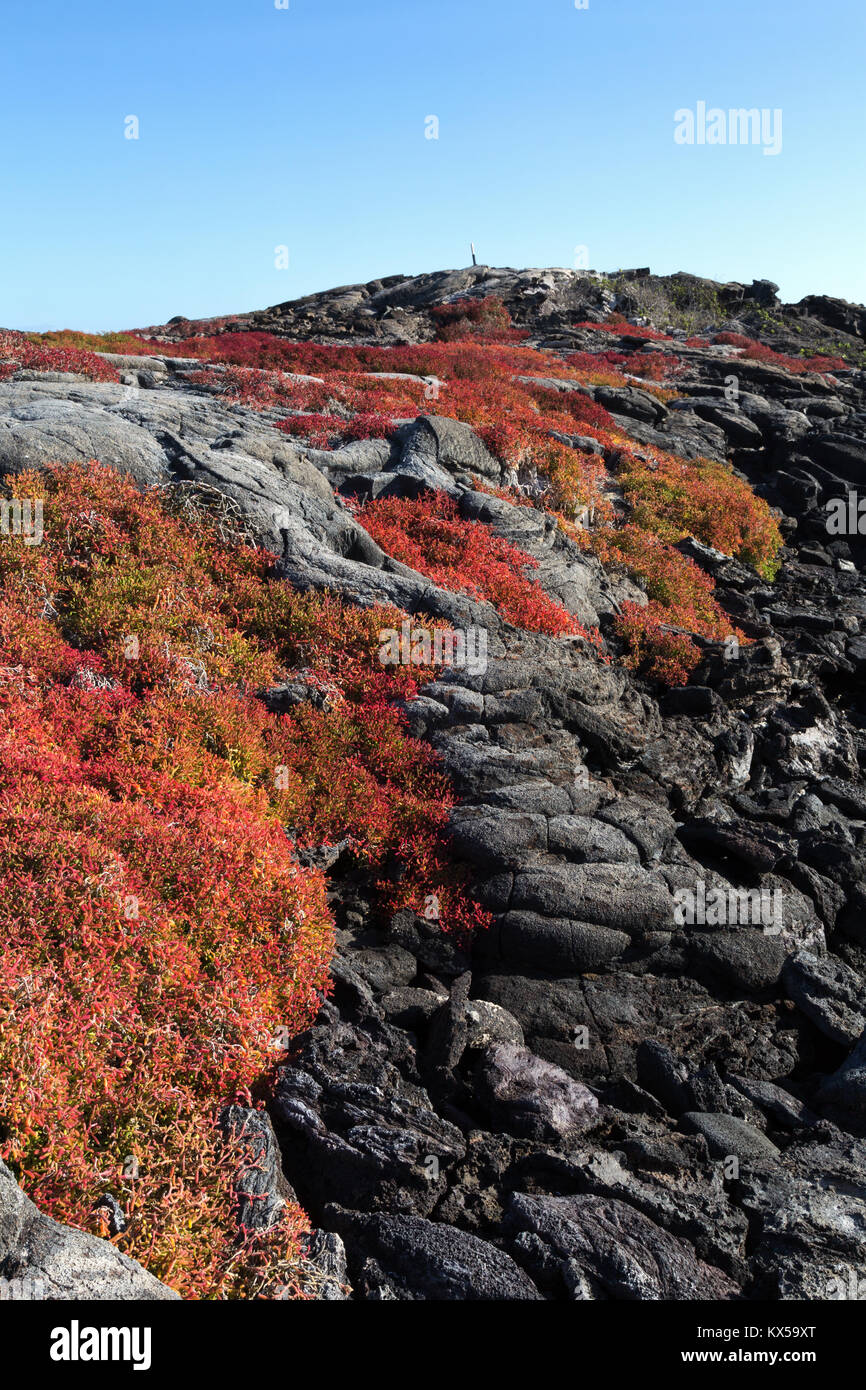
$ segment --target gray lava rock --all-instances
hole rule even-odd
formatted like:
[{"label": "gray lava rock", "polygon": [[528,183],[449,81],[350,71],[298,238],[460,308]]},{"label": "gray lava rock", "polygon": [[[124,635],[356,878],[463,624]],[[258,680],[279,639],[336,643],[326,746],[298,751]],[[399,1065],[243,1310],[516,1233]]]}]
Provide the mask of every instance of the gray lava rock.
[{"label": "gray lava rock", "polygon": [[305,1249],[306,1267],[312,1275],[312,1294],[317,1301],[346,1301],[351,1292],[348,1276],[346,1251],[342,1239],[334,1233],[322,1230],[316,1230],[311,1233]]},{"label": "gray lava rock", "polygon": [[479,1097],[495,1122],[515,1134],[537,1139],[570,1142],[600,1122],[599,1101],[588,1088],[570,1078],[564,1071],[536,1056],[526,1048],[510,1043],[501,1043],[486,1052],[477,1068]]},{"label": "gray lava rock", "polygon": [[779,937],[764,934],[760,929],[744,926],[732,932],[694,933],[690,939],[690,951],[694,959],[707,965],[732,986],[750,992],[761,991],[777,983],[787,956],[787,945]]},{"label": "gray lava rock", "polygon": [[526,1273],[502,1250],[452,1226],[407,1215],[360,1216],[332,1209],[329,1217],[342,1236],[360,1269],[355,1281],[365,1296],[370,1298],[374,1289],[387,1288],[389,1297],[402,1300],[467,1301],[492,1300],[537,1300],[542,1297]]},{"label": "gray lava rock", "polygon": [[587,816],[567,815],[552,818],[549,824],[549,845],[552,852],[556,852],[573,862],[640,864],[640,854],[637,845],[616,827]]},{"label": "gray lava rock", "polygon": [[712,1157],[719,1159],[734,1156],[746,1163],[757,1162],[763,1164],[777,1161],[779,1154],[778,1148],[759,1131],[745,1121],[727,1114],[687,1111],[681,1118],[682,1124],[690,1131],[702,1134],[706,1140]]},{"label": "gray lava rock", "polygon": [[788,995],[822,1032],[834,1042],[849,1046],[858,1039],[866,1026],[866,986],[859,975],[843,962],[832,958],[819,959],[805,951],[787,960],[783,973],[783,980]]},{"label": "gray lava rock", "polygon": [[634,1208],[618,1200],[591,1195],[534,1197],[515,1194],[508,1209],[508,1226],[514,1237],[514,1249],[539,1279],[557,1274],[575,1299],[612,1297],[629,1300],[728,1299],[738,1296],[738,1287],[723,1273],[699,1260],[687,1242],[676,1239]]},{"label": "gray lava rock", "polygon": [[410,953],[395,943],[387,946],[363,948],[352,952],[351,961],[352,968],[368,982],[375,993],[381,993],[392,989],[409,985],[417,973],[417,962]]},{"label": "gray lava rock", "polygon": [[404,986],[390,991],[380,999],[381,1006],[388,1020],[400,1028],[416,1031],[426,1027],[447,996],[427,989]]},{"label": "gray lava rock", "polygon": [[523,1031],[516,1019],[502,1007],[482,999],[467,1000],[466,1009],[467,1032],[466,1043],[467,1050],[487,1049],[499,1043],[505,1043],[520,1047],[524,1047],[524,1038]]},{"label": "gray lava rock", "polygon": [[461,856],[483,866],[498,867],[519,867],[536,853],[547,849],[547,823],[544,817],[521,812],[461,806],[450,813],[450,828],[455,848]]},{"label": "gray lava rock", "polygon": [[795,1129],[814,1125],[818,1123],[818,1118],[810,1109],[787,1090],[782,1087],[769,1082],[745,1077],[731,1076],[729,1082],[776,1122]]},{"label": "gray lava rock", "polygon": [[541,916],[536,913],[512,911],[505,913],[492,928],[482,947],[483,953],[518,969],[523,968],[570,974],[599,969],[623,954],[632,939],[625,933],[589,923]]},{"label": "gray lava rock", "polygon": [[687,1109],[690,1102],[691,1093],[687,1085],[687,1068],[663,1045],[653,1040],[641,1043],[636,1052],[637,1075],[641,1084],[660,1100],[670,1114],[677,1116]]},{"label": "gray lava rock", "polygon": [[820,1094],[822,1101],[838,1106],[843,1110],[853,1112],[859,1115],[866,1115],[866,1032],[863,1033],[854,1049],[839,1069],[825,1080],[821,1087]]},{"label": "gray lava rock", "polygon": [[512,903],[514,907],[537,912],[545,916],[576,919],[591,922],[633,935],[669,928],[674,920],[674,902],[668,886],[663,879],[638,866],[627,864],[580,864],[532,869],[516,874]]}]

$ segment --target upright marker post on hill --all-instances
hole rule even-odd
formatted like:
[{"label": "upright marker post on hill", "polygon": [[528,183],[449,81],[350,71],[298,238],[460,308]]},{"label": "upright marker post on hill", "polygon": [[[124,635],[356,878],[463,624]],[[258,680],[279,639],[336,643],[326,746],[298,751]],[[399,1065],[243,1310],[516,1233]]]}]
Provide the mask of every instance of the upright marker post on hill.
[{"label": "upright marker post on hill", "polygon": [[470,243],[471,249],[473,267],[477,265],[475,246],[474,243]]}]

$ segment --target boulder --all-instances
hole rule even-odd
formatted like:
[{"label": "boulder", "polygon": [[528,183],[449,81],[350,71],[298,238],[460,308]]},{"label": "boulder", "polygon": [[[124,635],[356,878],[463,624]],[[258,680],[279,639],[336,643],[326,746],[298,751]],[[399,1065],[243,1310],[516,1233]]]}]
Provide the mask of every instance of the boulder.
[{"label": "boulder", "polygon": [[516,1135],[546,1141],[572,1142],[600,1121],[599,1101],[587,1087],[569,1077],[564,1071],[515,1043],[501,1043],[486,1051],[477,1067],[479,1098],[494,1122]]},{"label": "boulder", "polygon": [[58,1301],[159,1301],[176,1299],[180,1296],[107,1241],[59,1223],[40,1211],[20,1188],[9,1168],[0,1160],[0,1278],[8,1280],[13,1289],[18,1285],[24,1292],[23,1296]]}]

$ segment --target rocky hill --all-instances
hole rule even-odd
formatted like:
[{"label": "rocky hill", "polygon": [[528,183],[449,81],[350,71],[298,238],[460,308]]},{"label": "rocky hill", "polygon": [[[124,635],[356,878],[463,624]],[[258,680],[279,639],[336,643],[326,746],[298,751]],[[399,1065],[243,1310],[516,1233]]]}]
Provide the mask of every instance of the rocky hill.
[{"label": "rocky hill", "polygon": [[[857,490],[866,484],[866,308],[819,296],[782,306],[770,281],[724,286],[692,276],[473,268],[342,288],[239,317],[140,330],[97,358],[91,342],[2,340],[0,470],[9,485],[23,471],[93,459],[147,487],[222,497],[233,530],[273,552],[279,584],[367,609],[388,604],[418,623],[484,634],[484,661],[427,671],[400,703],[419,767],[431,748],[451,787],[449,858],[464,876],[476,931],[453,930],[425,843],[407,837],[379,864],[339,818],[285,826],[301,866],[324,875],[337,933],[330,995],[280,1060],[254,1123],[260,1161],[244,1224],[265,1228],[293,1200],[310,1216],[305,1256],[316,1297],[373,1299],[840,1299],[866,1258],[866,906],[864,894],[866,590]],[[317,656],[258,691],[273,719],[296,720],[312,704],[326,722],[347,690],[323,690]],[[0,1275],[26,1276],[27,1265],[0,1219]],[[417,886],[399,906],[380,881]]]},{"label": "rocky hill", "polygon": [[506,306],[515,325],[528,331],[531,344],[580,347],[587,335],[574,324],[580,320],[601,321],[614,308],[683,337],[710,329],[753,333],[778,351],[848,351],[856,361],[864,359],[865,307],[822,295],[809,295],[796,304],[781,304],[774,282],[720,283],[683,272],[662,278],[642,269],[603,273],[554,268],[521,270],[476,266],[409,277],[400,275],[324,291],[255,312],[213,320],[190,321],[182,316],[144,332],[177,341],[189,336],[193,326],[206,331],[260,330],[291,338],[388,345],[429,341],[436,332],[430,309],[467,297],[498,296]]}]

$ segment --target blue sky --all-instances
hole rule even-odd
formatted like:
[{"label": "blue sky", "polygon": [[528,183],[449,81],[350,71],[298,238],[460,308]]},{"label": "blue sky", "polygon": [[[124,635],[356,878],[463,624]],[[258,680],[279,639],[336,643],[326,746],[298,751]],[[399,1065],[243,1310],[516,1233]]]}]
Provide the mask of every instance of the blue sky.
[{"label": "blue sky", "polygon": [[[576,247],[588,247],[588,265],[603,271],[646,264],[660,274],[682,269],[720,279],[773,278],[787,300],[817,291],[866,302],[863,64],[866,14],[861,0],[591,0],[585,10],[568,0],[293,0],[278,10],[273,0],[153,0],[137,5],[94,0],[45,0],[6,8],[0,64],[0,126],[4,214],[0,219],[0,326],[105,330],[258,308],[338,284],[466,264],[473,239],[481,261],[493,265],[574,265]],[[707,106],[782,109],[783,145],[777,157],[751,145],[676,145],[674,112]],[[139,118],[139,140],[124,138],[125,117]],[[277,246],[289,247],[289,269],[274,266]],[[439,139],[425,139],[425,119],[438,117]]]}]

